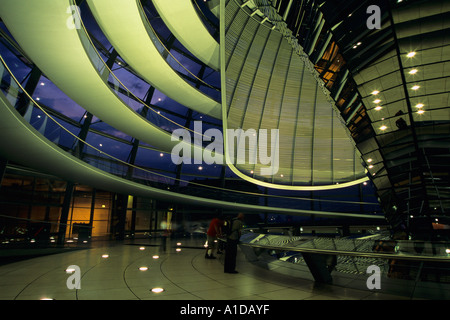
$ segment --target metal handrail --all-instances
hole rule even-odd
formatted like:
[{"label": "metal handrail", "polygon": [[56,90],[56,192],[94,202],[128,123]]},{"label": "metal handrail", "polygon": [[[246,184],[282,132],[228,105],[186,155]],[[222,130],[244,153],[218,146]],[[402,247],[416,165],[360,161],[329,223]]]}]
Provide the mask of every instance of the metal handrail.
[{"label": "metal handrail", "polygon": [[[320,248],[312,248],[297,246],[291,246],[287,245],[285,246],[270,244],[261,244],[245,242],[245,234],[241,239],[240,245],[271,250],[292,251],[302,253],[311,253],[332,255],[336,255],[371,258],[404,260],[438,262],[450,262],[450,254],[445,255],[428,255],[404,253],[400,251],[388,252],[368,252],[332,249]],[[376,241],[383,242],[383,241],[388,242],[402,243],[401,241],[391,240],[373,240],[375,245]],[[419,241],[415,243],[422,243],[440,244],[442,245],[448,242],[431,242]],[[312,240],[301,237],[295,237],[297,241],[302,239],[306,239],[302,244],[309,242]],[[342,239],[325,238],[321,239],[330,239],[333,241],[338,241]],[[285,236],[286,240],[294,238],[292,237]],[[317,240],[322,238],[313,238]],[[280,238],[284,236],[276,236]],[[414,241],[412,241],[408,243],[414,243]]]}]

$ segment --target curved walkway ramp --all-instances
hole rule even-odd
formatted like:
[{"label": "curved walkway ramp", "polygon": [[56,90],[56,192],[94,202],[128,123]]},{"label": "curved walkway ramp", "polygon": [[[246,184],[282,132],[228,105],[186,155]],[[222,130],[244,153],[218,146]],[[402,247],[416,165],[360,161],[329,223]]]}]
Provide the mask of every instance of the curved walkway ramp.
[{"label": "curved walkway ramp", "polygon": [[100,59],[92,46],[84,29],[71,28],[68,22],[71,18],[71,12],[72,1],[68,0],[55,1],[51,0],[30,1],[24,0],[6,0],[0,2],[0,15],[8,29],[26,53],[48,78],[70,98],[95,116],[117,129],[163,151],[170,152],[177,142],[171,142],[171,134],[164,131],[141,116],[123,102],[102,77],[98,69],[105,68],[104,62]]},{"label": "curved walkway ramp", "polygon": [[154,5],[164,22],[180,42],[192,53],[199,59],[216,71],[220,70],[220,65],[219,56],[220,52],[219,45],[206,28],[201,20],[197,11],[193,5],[192,1],[180,0],[153,0]]},{"label": "curved walkway ramp", "polygon": [[[221,104],[209,97],[182,79],[165,60],[156,46],[159,41],[153,31],[138,0],[89,0],[88,4],[97,22],[110,42],[128,64],[148,82],[170,98],[193,110],[218,119],[221,118]],[[175,6],[171,1],[166,1],[168,6]],[[205,43],[195,43],[201,48]],[[177,17],[180,22],[187,19],[181,19]],[[192,34],[191,38],[198,35]]]},{"label": "curved walkway ramp", "polygon": [[[259,16],[245,6],[240,5],[241,0],[231,0],[226,4],[221,2],[221,49],[222,91],[224,130],[241,130],[242,134],[235,140],[231,135],[226,146],[227,162],[232,170],[242,178],[258,185],[287,190],[326,190],[346,187],[362,183],[368,179],[365,168],[360,164],[360,156],[336,111],[334,103],[324,90],[323,83],[315,77],[316,71],[309,60],[305,61],[280,31],[272,26],[268,19]],[[250,143],[246,143],[244,136],[249,137]]]},{"label": "curved walkway ramp", "polygon": [[[223,272],[223,258],[214,260],[204,259],[203,242],[182,238],[168,242],[165,252],[160,248],[160,240],[136,240],[128,245],[104,245],[92,243],[84,250],[67,250],[63,253],[44,256],[0,266],[0,300],[38,300],[42,299],[63,300],[170,300],[164,316],[179,318],[181,307],[187,307],[187,302],[177,302],[173,300],[203,300],[203,306],[208,304],[205,300],[220,300],[224,302],[214,301],[214,307],[226,304],[234,305],[246,300],[281,300],[334,300],[409,299],[398,295],[384,294],[382,290],[372,291],[362,288],[358,290],[328,285],[318,287],[310,280],[263,269],[246,262],[242,253],[238,250],[237,263],[239,274],[228,274]],[[67,279],[75,274],[69,272],[68,266],[78,265],[81,278],[79,289],[67,287]],[[270,306],[270,302],[261,301],[260,305],[269,304],[269,315],[277,314],[275,306]],[[162,292],[152,292],[153,288],[162,288]],[[215,318],[220,313],[216,311],[211,318]],[[181,242],[180,247],[174,242]],[[146,312],[149,304],[145,304]],[[293,304],[289,301],[286,306]]]},{"label": "curved walkway ramp", "polygon": [[157,198],[161,200],[187,204],[199,205],[236,210],[242,210],[249,213],[262,213],[266,212],[296,215],[310,215],[340,217],[349,217],[375,219],[385,219],[380,216],[365,215],[334,212],[326,212],[270,207],[223,201],[192,196],[148,186],[108,173],[85,162],[65,151],[47,139],[27,122],[13,107],[4,94],[0,91],[0,130],[5,138],[0,140],[0,156],[11,161],[72,181],[92,186],[99,189],[124,194],[132,194],[136,196]]}]

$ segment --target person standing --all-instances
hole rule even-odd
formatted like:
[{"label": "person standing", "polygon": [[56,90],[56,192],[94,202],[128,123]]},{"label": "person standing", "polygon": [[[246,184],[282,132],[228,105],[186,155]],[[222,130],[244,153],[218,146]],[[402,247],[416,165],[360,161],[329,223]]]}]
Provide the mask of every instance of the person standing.
[{"label": "person standing", "polygon": [[212,220],[207,231],[207,249],[205,254],[205,258],[208,259],[214,259],[217,257],[214,257],[213,253],[216,248],[217,248],[217,244],[218,238],[222,236],[222,227],[224,222],[221,218],[216,217],[212,219]]},{"label": "person standing", "polygon": [[236,268],[237,246],[238,246],[239,240],[241,236],[241,231],[243,227],[244,214],[239,212],[237,218],[233,219],[232,222],[230,234],[227,236],[225,250],[224,273],[239,273],[235,270]]}]

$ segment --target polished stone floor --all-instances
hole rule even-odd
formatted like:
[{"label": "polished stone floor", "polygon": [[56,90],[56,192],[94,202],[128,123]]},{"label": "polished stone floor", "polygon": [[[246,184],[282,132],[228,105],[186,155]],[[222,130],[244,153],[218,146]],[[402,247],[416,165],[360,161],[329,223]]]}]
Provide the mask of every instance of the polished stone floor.
[{"label": "polished stone floor", "polygon": [[[286,300],[382,300],[411,299],[401,295],[394,295],[362,288],[354,289],[336,285],[317,285],[314,281],[261,268],[248,262],[241,251],[238,252],[237,265],[238,274],[228,274],[223,272],[223,259],[220,254],[217,259],[205,259],[201,239],[168,240],[165,248],[157,241],[146,240],[120,243],[107,242],[102,244],[92,245],[82,250],[69,250],[63,253],[53,254],[5,264],[0,267],[0,300],[38,300],[42,299],[65,300]],[[79,290],[75,287],[77,271],[66,271],[69,266],[79,266]],[[153,288],[162,288],[163,292],[152,292]]]}]

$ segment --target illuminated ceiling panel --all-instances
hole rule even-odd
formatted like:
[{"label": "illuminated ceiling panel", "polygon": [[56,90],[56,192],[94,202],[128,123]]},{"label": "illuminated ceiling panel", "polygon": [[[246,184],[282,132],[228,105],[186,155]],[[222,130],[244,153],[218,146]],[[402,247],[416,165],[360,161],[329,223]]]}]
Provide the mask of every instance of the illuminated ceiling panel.
[{"label": "illuminated ceiling panel", "polygon": [[[246,2],[231,0],[226,7],[225,20],[226,40],[223,65],[227,67],[222,88],[226,83],[226,121],[224,129],[236,131],[241,128],[248,139],[264,149],[267,155],[271,157],[269,165],[261,156],[261,149],[253,148],[251,144],[237,138],[228,149],[230,166],[236,168],[243,174],[240,176],[255,183],[280,188],[293,189],[335,188],[354,183],[360,183],[365,179],[365,169],[360,163],[360,157],[355,147],[322,84],[317,79],[317,75],[311,63],[302,59],[280,31],[276,29],[260,11]],[[276,144],[271,144],[275,140],[273,129],[278,130],[278,139]],[[246,159],[240,163],[239,152],[245,153]],[[267,139],[262,134],[267,129]],[[272,171],[263,173],[267,169]]]}]

